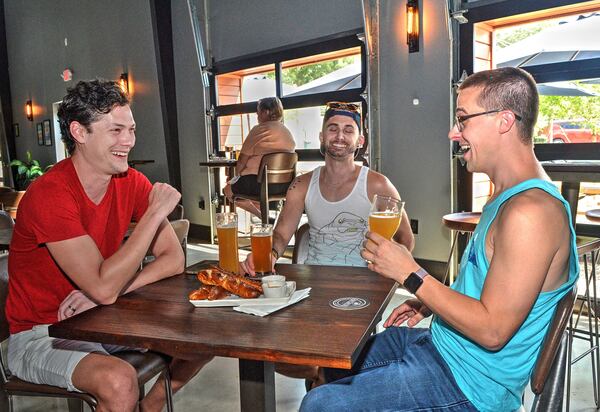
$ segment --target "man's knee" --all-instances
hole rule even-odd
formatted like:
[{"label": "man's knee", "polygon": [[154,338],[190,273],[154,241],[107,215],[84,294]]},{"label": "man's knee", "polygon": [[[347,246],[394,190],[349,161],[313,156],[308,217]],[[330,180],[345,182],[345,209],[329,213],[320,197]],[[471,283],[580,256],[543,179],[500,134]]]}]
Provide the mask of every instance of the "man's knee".
[{"label": "man's knee", "polygon": [[313,389],[309,391],[303,399],[300,408],[300,412],[310,412],[317,411],[321,412],[327,410],[326,402],[329,395],[327,394],[329,387],[328,385],[324,385]]},{"label": "man's knee", "polygon": [[136,370],[128,363],[120,359],[110,356],[99,355],[91,354],[82,360],[75,370],[73,376],[73,384],[79,389],[89,393],[96,397],[99,403],[104,406],[107,410],[133,410],[139,398],[139,390]]}]

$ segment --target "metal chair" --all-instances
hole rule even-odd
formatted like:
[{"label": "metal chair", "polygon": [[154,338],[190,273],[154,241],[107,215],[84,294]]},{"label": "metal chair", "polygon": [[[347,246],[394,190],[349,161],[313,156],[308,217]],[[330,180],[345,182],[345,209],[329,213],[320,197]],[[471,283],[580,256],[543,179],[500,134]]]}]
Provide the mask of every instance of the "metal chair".
[{"label": "metal chair", "polygon": [[[97,401],[90,393],[70,392],[65,389],[48,385],[30,383],[11,375],[5,366],[4,359],[0,355],[0,410],[13,411],[12,396],[28,396],[43,397],[66,398],[68,402],[69,411],[83,411],[83,401],[95,412]],[[167,399],[167,411],[173,412],[171,384],[169,370],[170,357],[153,352],[123,351],[113,355],[131,364],[136,370],[140,387],[140,401],[144,395],[144,385],[157,374],[164,372],[165,376],[165,387]],[[8,322],[5,316],[5,307],[8,289],[8,254],[0,256],[0,342],[4,342],[9,336]]]},{"label": "metal chair", "polygon": [[190,224],[190,221],[186,219],[178,219],[169,222],[173,228],[180,244],[183,250],[184,255],[185,263],[184,267],[187,267],[187,242]]},{"label": "metal chair", "polygon": [[168,216],[167,219],[170,221],[178,220],[180,219],[184,219],[184,206],[181,204],[177,204],[173,210]]},{"label": "metal chair", "polygon": [[245,195],[234,195],[231,210],[235,211],[235,201],[238,199],[247,199],[256,201],[260,201],[261,219],[262,223],[267,224],[269,212],[269,202],[276,201],[285,200],[287,194],[269,194],[269,185],[274,184],[290,184],[296,176],[296,166],[298,158],[297,153],[279,152],[264,155],[261,160],[257,180],[261,188],[259,196]]},{"label": "metal chair", "polygon": [[[567,381],[570,377],[570,358],[572,338],[571,328],[566,326],[571,324],[571,316],[577,295],[575,287],[560,300],[543,343],[530,380],[530,386],[535,396],[532,405],[531,412],[557,412],[562,411],[565,383],[565,375],[568,375]],[[567,411],[569,399],[567,391]]]}]

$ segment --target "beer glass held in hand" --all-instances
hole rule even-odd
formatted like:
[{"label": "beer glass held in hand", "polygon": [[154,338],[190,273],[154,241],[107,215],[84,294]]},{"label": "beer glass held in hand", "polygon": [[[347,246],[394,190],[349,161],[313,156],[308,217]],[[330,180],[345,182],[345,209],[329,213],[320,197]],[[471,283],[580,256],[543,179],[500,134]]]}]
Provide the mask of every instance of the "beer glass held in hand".
[{"label": "beer glass held in hand", "polygon": [[375,195],[372,202],[369,218],[369,230],[375,232],[388,239],[392,239],[399,227],[403,211],[404,203],[396,199],[387,196]]},{"label": "beer glass held in hand", "polygon": [[237,273],[238,269],[238,239],[237,237],[238,221],[236,213],[217,213],[216,215],[219,252],[219,266],[224,270]]},{"label": "beer glass held in hand", "polygon": [[272,268],[271,254],[272,246],[273,225],[269,224],[253,224],[251,228],[251,245],[254,267],[255,272],[260,275],[270,274]]}]

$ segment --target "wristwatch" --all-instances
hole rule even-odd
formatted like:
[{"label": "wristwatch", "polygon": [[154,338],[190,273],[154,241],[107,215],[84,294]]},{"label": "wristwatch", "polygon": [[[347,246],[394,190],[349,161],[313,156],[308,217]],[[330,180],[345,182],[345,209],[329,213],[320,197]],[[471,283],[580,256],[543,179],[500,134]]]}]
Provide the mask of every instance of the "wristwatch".
[{"label": "wristwatch", "polygon": [[279,254],[275,248],[272,248],[271,253],[275,258],[277,260],[279,258]]},{"label": "wristwatch", "polygon": [[403,285],[410,293],[415,294],[422,284],[425,277],[429,275],[423,268],[419,268],[417,271],[410,273],[408,277],[404,280]]}]

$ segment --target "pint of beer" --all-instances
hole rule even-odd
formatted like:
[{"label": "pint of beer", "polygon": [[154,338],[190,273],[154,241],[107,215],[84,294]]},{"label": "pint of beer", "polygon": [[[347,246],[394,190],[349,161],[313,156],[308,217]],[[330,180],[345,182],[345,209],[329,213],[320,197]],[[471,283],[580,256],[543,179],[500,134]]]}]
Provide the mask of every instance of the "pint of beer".
[{"label": "pint of beer", "polygon": [[251,228],[251,245],[254,267],[256,274],[266,274],[270,273],[272,269],[271,260],[273,225],[269,224],[253,224]]},{"label": "pint of beer", "polygon": [[404,204],[405,203],[391,197],[375,195],[373,200],[369,217],[369,230],[375,232],[388,239],[391,239],[396,232],[400,224]]},{"label": "pint of beer", "polygon": [[237,235],[238,221],[236,213],[217,213],[216,215],[219,252],[219,266],[226,271],[237,273],[238,269],[238,242]]}]

